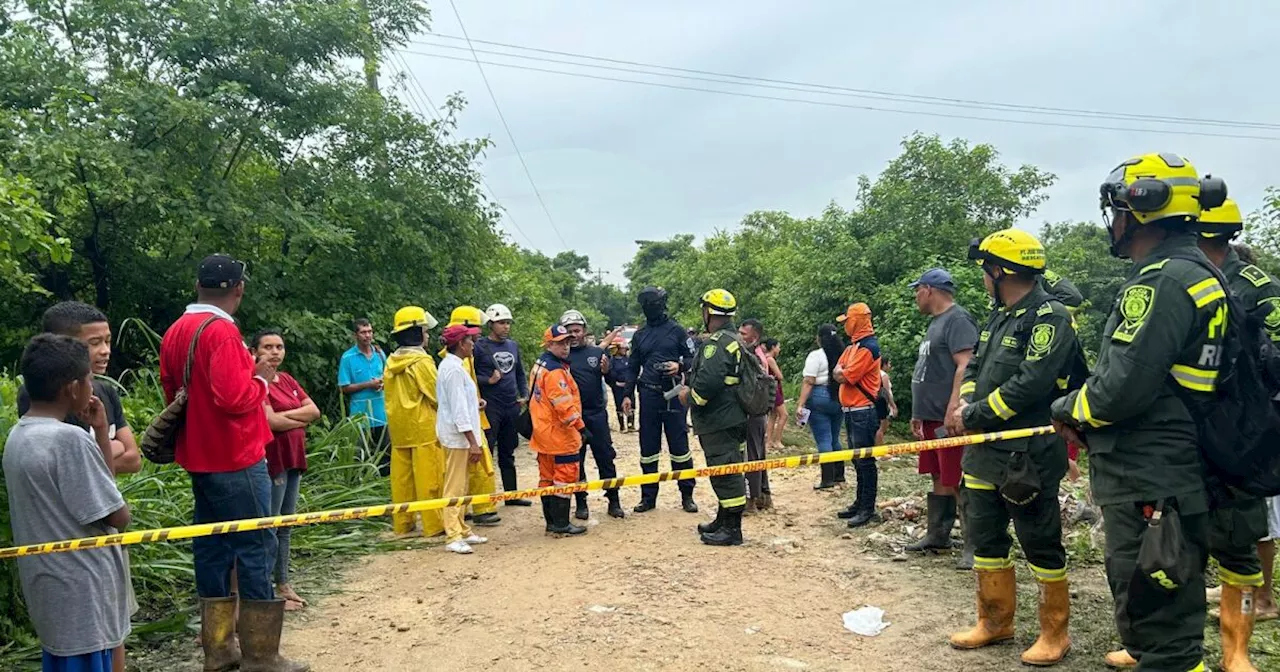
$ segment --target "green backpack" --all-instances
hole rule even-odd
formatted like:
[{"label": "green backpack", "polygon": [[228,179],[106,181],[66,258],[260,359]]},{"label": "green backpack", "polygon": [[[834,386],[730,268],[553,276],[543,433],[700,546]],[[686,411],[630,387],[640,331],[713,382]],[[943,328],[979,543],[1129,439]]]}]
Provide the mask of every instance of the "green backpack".
[{"label": "green backpack", "polygon": [[749,417],[762,416],[767,414],[773,409],[777,382],[763,367],[761,363],[740,339],[735,338],[741,353],[745,355],[739,358],[739,382],[735,390],[739,404]]}]

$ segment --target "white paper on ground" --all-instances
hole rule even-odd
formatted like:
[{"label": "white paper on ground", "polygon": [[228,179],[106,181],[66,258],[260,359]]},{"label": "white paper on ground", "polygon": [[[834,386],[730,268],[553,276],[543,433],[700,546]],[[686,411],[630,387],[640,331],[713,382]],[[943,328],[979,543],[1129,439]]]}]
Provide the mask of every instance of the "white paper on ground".
[{"label": "white paper on ground", "polygon": [[884,610],[873,606],[867,606],[843,614],[843,624],[846,629],[857,634],[865,636],[876,636],[892,623],[883,621]]}]

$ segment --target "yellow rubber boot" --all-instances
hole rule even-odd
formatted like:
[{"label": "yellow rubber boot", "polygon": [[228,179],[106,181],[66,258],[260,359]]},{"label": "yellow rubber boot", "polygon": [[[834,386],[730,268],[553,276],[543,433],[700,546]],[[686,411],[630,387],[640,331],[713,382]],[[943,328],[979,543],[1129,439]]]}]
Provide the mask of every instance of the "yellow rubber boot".
[{"label": "yellow rubber boot", "polygon": [[1115,669],[1129,669],[1136,668],[1138,662],[1124,649],[1119,650],[1107,653],[1104,657],[1104,663],[1109,667]]},{"label": "yellow rubber boot", "polygon": [[1014,636],[1013,620],[1016,606],[1016,586],[1015,573],[1012,567],[995,570],[976,570],[977,584],[977,603],[978,621],[975,627],[970,630],[953,634],[949,640],[952,647],[963,650],[974,649],[1012,640]]},{"label": "yellow rubber boot", "polygon": [[1221,668],[1224,672],[1258,672],[1250,662],[1248,648],[1254,624],[1254,611],[1253,606],[1254,588],[1250,586],[1239,586],[1223,583],[1221,597],[1220,626],[1223,657]]},{"label": "yellow rubber boot", "polygon": [[1069,627],[1070,599],[1067,580],[1040,583],[1039,621],[1040,627],[1039,636],[1034,644],[1022,654],[1021,659],[1024,664],[1035,666],[1052,666],[1063,660],[1071,646]]}]

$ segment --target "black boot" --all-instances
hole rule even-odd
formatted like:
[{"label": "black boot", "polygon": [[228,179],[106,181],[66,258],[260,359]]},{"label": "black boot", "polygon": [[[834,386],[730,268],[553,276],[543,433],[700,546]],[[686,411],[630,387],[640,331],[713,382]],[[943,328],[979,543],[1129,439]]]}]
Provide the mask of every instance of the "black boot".
[{"label": "black boot", "polygon": [[[512,492],[518,490],[516,470],[514,466],[500,467],[501,478],[503,483],[503,488],[504,492]],[[517,506],[526,507],[531,506],[531,501],[524,499],[512,499],[504,501],[506,506]]]},{"label": "black boot", "polygon": [[697,513],[699,510],[691,492],[686,494],[682,494],[682,507],[685,512],[690,513]]},{"label": "black boot", "polygon": [[842,462],[831,463],[832,470],[831,475],[832,482],[837,485],[846,483],[845,469],[846,463],[842,461]]},{"label": "black boot", "polygon": [[857,473],[857,492],[855,503],[857,510],[849,519],[848,526],[852,528],[860,527],[872,522],[877,518],[875,508],[878,486],[878,473],[874,458],[867,458],[856,461],[854,466]]},{"label": "black boot", "polygon": [[814,486],[814,490],[824,490],[834,487],[834,463],[820,463],[820,482]]},{"label": "black boot", "polygon": [[607,512],[610,517],[621,519],[626,517],[623,509],[620,504],[619,493],[617,489],[606,490],[606,495],[608,502],[608,510]]},{"label": "black boot", "polygon": [[732,509],[723,511],[723,519],[719,529],[713,532],[702,534],[700,538],[704,544],[716,546],[735,546],[743,544],[741,526],[743,507],[736,507]]},{"label": "black boot", "polygon": [[923,552],[930,550],[947,550],[951,549],[950,532],[956,518],[956,501],[954,497],[930,493],[927,498],[927,530],[925,536],[917,542],[905,546],[904,551]]},{"label": "black boot", "polygon": [[701,523],[697,525],[698,532],[705,535],[716,532],[722,527],[724,521],[725,513],[724,507],[718,507],[716,518],[712,521],[707,523]]},{"label": "black boot", "polygon": [[569,535],[574,536],[584,534],[587,530],[583,527],[572,524],[569,519],[570,499],[551,495],[549,507],[551,511],[553,524],[548,533],[558,537]]},{"label": "black boot", "polygon": [[574,517],[580,520],[587,520],[590,518],[590,514],[587,500],[587,496],[585,492],[581,492],[579,493],[575,493],[576,503]]},{"label": "black boot", "polygon": [[642,513],[650,511],[656,508],[656,501],[648,499],[642,496],[640,501],[633,509],[633,513]]},{"label": "black boot", "polygon": [[619,432],[624,433],[627,431],[625,421],[625,416],[620,411],[616,415],[617,420],[619,429]]},{"label": "black boot", "polygon": [[543,515],[546,522],[546,532],[550,534],[555,526],[554,515],[551,506],[551,501],[553,496],[545,495],[540,497]]},{"label": "black boot", "polygon": [[635,421],[635,416],[634,412],[629,414],[627,418],[627,422],[628,432],[636,432]]}]

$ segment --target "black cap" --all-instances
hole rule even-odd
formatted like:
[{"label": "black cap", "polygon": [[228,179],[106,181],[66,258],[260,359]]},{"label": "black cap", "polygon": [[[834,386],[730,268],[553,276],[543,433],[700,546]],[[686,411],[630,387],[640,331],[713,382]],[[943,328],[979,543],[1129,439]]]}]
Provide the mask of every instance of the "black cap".
[{"label": "black cap", "polygon": [[224,254],[215,254],[206,257],[200,262],[197,274],[199,286],[203,288],[216,289],[224,289],[234,287],[247,278],[247,264]]}]

